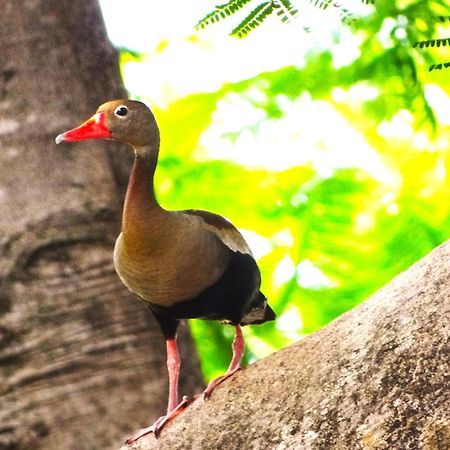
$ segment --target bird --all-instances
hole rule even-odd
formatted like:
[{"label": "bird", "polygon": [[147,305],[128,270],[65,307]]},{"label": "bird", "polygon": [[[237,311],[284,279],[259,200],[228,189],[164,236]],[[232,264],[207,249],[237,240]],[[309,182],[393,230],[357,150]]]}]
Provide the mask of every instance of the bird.
[{"label": "bird", "polygon": [[80,141],[92,139],[112,139],[128,145],[134,152],[134,160],[125,197],[121,231],[114,246],[113,259],[117,273],[123,283],[149,307],[160,327],[166,343],[169,390],[167,412],[148,427],[141,429],[125,442],[129,444],[152,432],[157,438],[164,425],[178,415],[190,402],[186,395],[178,402],[178,382],[181,363],[177,343],[177,327],[182,319],[195,319],[213,320],[234,326],[235,334],[232,346],[232,359],[225,374],[211,381],[203,392],[203,398],[208,398],[216,387],[240,369],[245,346],[241,326],[274,320],[276,316],[260,289],[261,283],[260,271],[249,247],[243,236],[231,222],[220,215],[207,211],[190,209],[173,211],[164,209],[157,200],[154,187],[154,177],[160,146],[160,133],[155,117],[147,105],[137,100],[119,99],[103,103],[92,116],[77,127],[58,135],[55,143]]}]

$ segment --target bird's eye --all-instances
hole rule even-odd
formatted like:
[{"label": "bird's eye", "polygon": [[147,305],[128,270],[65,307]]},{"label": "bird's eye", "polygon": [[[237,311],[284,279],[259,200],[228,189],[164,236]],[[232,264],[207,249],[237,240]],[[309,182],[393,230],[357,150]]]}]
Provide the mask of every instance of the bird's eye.
[{"label": "bird's eye", "polygon": [[121,118],[127,115],[128,111],[128,108],[125,106],[120,106],[116,108],[114,112],[115,115],[121,117]]}]

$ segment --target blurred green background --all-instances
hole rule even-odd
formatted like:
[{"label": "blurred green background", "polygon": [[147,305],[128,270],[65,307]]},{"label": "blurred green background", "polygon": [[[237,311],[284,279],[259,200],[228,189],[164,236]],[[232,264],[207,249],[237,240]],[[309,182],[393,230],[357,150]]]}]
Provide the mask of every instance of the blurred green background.
[{"label": "blurred green background", "polygon": [[[159,201],[168,209],[205,208],[229,218],[243,233],[253,249],[262,272],[263,288],[279,318],[276,322],[245,328],[248,362],[263,357],[316,330],[359,303],[450,236],[449,176],[450,98],[450,69],[428,71],[431,63],[450,61],[449,46],[413,48],[414,42],[450,36],[450,21],[439,19],[450,15],[446,1],[379,1],[373,6],[357,2],[359,18],[352,24],[343,24],[334,12],[314,10],[298,4],[299,19],[283,25],[270,20],[241,41],[226,34],[233,28],[232,18],[197,33],[192,27],[203,15],[214,8],[214,2],[200,2],[203,9],[177,14],[177,21],[165,10],[159,17],[157,5],[148,14],[139,9],[140,2],[129,2],[126,13],[145,22],[152,17],[153,41],[137,36],[136,45],[120,39],[128,28],[116,28],[114,2],[103,0],[102,6],[112,41],[120,48],[121,66],[130,97],[143,99],[152,107],[161,128],[162,146],[156,180]],[[212,322],[190,321],[206,379],[223,373],[230,360],[233,328]]]}]

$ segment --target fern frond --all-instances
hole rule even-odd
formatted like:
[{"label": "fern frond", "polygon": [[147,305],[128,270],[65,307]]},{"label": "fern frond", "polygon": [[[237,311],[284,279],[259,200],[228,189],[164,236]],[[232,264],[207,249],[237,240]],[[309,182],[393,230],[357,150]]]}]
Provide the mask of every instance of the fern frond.
[{"label": "fern frond", "polygon": [[281,22],[286,23],[298,13],[298,10],[295,9],[290,0],[279,0],[277,1],[273,1],[274,7],[278,9],[277,14],[278,17],[280,18]]},{"label": "fern frond", "polygon": [[231,35],[236,35],[239,37],[243,37],[256,28],[273,12],[274,8],[274,2],[270,1],[266,1],[257,6],[237,27],[232,30]]},{"label": "fern frond", "polygon": [[336,2],[331,5],[339,10],[339,14],[342,22],[348,24],[355,21],[354,14],[352,11],[345,7],[341,4],[337,2]]},{"label": "fern frond", "polygon": [[[325,10],[330,6],[338,9],[342,22],[349,23],[355,21],[354,14],[350,9],[342,5],[339,1],[331,0],[308,0],[311,5],[320,9]],[[362,0],[362,4],[375,4],[375,0]]]},{"label": "fern frond", "polygon": [[429,71],[438,70],[450,68],[450,62],[447,62],[445,63],[432,64],[429,68]]},{"label": "fern frond", "polygon": [[450,45],[450,38],[442,38],[440,39],[433,39],[421,41],[418,41],[413,44],[413,48],[420,47],[418,48],[431,47],[438,47],[443,46]]},{"label": "fern frond", "polygon": [[324,10],[328,8],[332,2],[334,0],[308,0],[311,5],[320,9],[322,9]]},{"label": "fern frond", "polygon": [[233,14],[250,2],[252,0],[230,0],[228,3],[216,6],[214,10],[198,21],[195,27],[197,29],[201,28],[202,29],[209,25],[219,21]]},{"label": "fern frond", "polygon": [[[260,26],[265,19],[275,12],[281,22],[285,23],[298,14],[291,0],[266,0],[258,5],[234,28],[230,34],[240,37],[246,36],[253,30]],[[226,3],[221,5],[217,5],[214,10],[198,21],[195,27],[197,30],[218,22],[233,15],[252,0],[230,0]],[[307,0],[312,6],[324,10],[331,7],[338,9],[342,22],[347,24],[356,20],[352,11],[344,6],[337,0]],[[360,0],[365,4],[374,4],[376,0]]]}]

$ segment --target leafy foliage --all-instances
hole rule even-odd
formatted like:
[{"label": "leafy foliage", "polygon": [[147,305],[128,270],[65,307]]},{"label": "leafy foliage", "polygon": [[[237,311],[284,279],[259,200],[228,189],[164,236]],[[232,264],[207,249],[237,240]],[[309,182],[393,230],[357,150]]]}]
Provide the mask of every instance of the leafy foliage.
[{"label": "leafy foliage", "polygon": [[[442,47],[446,47],[447,43],[450,45],[450,38],[442,38],[438,39],[432,39],[415,42],[413,45],[413,48],[417,48],[417,47],[421,49],[425,48],[434,47],[438,48],[442,46]],[[434,63],[430,64],[428,69],[430,72],[434,70],[439,70],[443,68],[450,68],[450,62],[445,62],[443,63]]]},{"label": "leafy foliage", "polygon": [[[288,0],[269,0],[261,3],[254,7],[236,27],[234,27],[230,34],[242,38],[257,28],[268,18],[275,15],[282,23],[288,22],[297,15],[298,11],[294,6],[292,2]],[[232,16],[243,8],[251,0],[230,0],[228,3],[216,6],[214,10],[198,21],[196,29],[202,29],[209,25],[216,23]],[[353,20],[353,14],[351,10],[340,3],[333,0],[308,0],[309,3],[315,7],[324,10],[331,6],[339,10],[340,15],[343,22],[348,22]],[[373,4],[375,0],[362,0],[362,4]]]},{"label": "leafy foliage", "polygon": [[[295,15],[297,11],[289,0],[270,0],[259,4],[234,28],[231,34],[239,37],[243,37],[263,23],[263,21],[274,13],[282,22],[286,22]],[[251,0],[232,0],[227,3],[215,7],[215,9],[204,17],[197,23],[196,28],[204,28],[209,25],[231,16],[244,7]]]},{"label": "leafy foliage", "polygon": [[244,5],[250,2],[252,0],[230,0],[228,3],[216,6],[214,10],[208,14],[197,23],[196,28],[204,28],[208,25],[212,24],[221,20],[235,13],[239,10],[244,7]]},{"label": "leafy foliage", "polygon": [[267,17],[273,13],[274,9],[274,2],[270,1],[266,1],[257,6],[237,27],[232,30],[231,35],[237,35],[239,38],[247,34],[260,25]]},{"label": "leafy foliage", "polygon": [[443,68],[449,68],[450,66],[450,62],[444,62],[446,63],[431,64],[429,68],[429,70],[430,72],[434,70],[439,70]]},{"label": "leafy foliage", "polygon": [[[437,48],[444,47],[448,44],[450,47],[450,38],[439,38],[435,39],[429,39],[413,42],[413,48],[417,48],[421,49],[426,48]],[[450,67],[450,62],[438,63],[434,62],[430,64],[428,69],[429,71],[445,69]],[[435,21],[440,22],[445,24],[450,22],[450,16],[436,16]]]},{"label": "leafy foliage", "polygon": [[436,46],[438,49],[441,45],[446,47],[447,43],[450,45],[450,38],[445,38],[443,39],[433,39],[416,42],[413,45],[414,48],[418,46],[421,48],[428,47],[432,47]]},{"label": "leafy foliage", "polygon": [[246,35],[263,23],[265,19],[266,19],[274,13],[284,23],[288,21],[297,14],[297,10],[293,6],[289,0],[282,0],[277,1],[273,0],[270,0],[260,4],[252,11],[232,30],[231,35],[235,35],[239,37],[242,37]]},{"label": "leafy foliage", "polygon": [[[412,44],[413,48],[421,49],[426,48],[434,48],[445,47],[448,43],[450,47],[450,38],[439,38],[435,39],[427,39],[416,41]],[[450,62],[444,62],[446,63],[432,61],[434,62],[428,66],[429,73],[435,70],[439,70],[443,68],[445,69],[450,67]],[[439,15],[430,16],[432,21],[439,22],[445,25],[450,23],[450,16]]]},{"label": "leafy foliage", "polygon": [[[247,14],[231,32],[230,34],[241,38],[246,36],[251,32],[261,26],[267,19],[275,14],[283,23],[289,21],[299,13],[290,0],[269,0],[258,4],[251,12]],[[221,20],[232,16],[250,2],[250,0],[232,0],[226,4],[216,6],[214,10],[199,21],[196,28],[204,28],[208,25],[219,22]],[[342,3],[331,0],[307,0],[311,5],[325,11],[330,7],[338,9],[341,19],[343,23],[352,23],[356,20],[353,11]],[[438,48],[450,44],[450,38],[439,38],[435,39],[428,39],[414,42],[412,47],[421,49],[425,48],[434,47]],[[434,62],[427,67],[429,71],[445,69],[450,67],[450,62],[438,63]],[[432,20],[440,22],[444,24],[450,22],[450,16],[444,15],[434,15]],[[375,0],[362,0],[362,4],[375,4]]]}]

